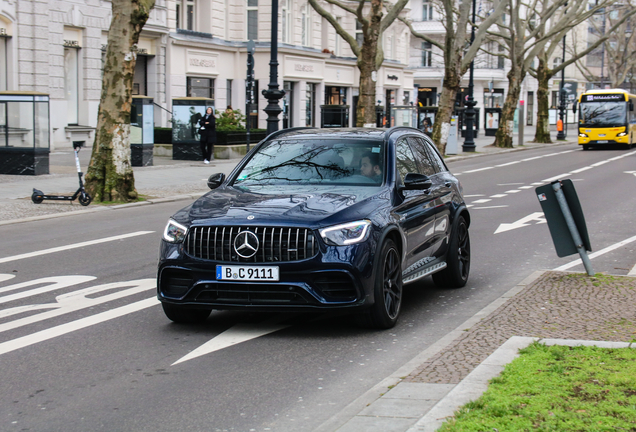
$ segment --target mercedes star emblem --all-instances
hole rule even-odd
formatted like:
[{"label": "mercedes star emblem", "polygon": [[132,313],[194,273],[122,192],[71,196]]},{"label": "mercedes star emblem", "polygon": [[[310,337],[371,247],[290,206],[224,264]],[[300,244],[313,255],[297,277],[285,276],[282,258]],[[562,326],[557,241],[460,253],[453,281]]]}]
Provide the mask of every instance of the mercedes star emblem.
[{"label": "mercedes star emblem", "polygon": [[257,236],[253,232],[245,230],[247,231],[241,231],[236,237],[233,244],[235,252],[242,258],[250,258],[254,256],[258,250],[259,246],[259,241]]}]

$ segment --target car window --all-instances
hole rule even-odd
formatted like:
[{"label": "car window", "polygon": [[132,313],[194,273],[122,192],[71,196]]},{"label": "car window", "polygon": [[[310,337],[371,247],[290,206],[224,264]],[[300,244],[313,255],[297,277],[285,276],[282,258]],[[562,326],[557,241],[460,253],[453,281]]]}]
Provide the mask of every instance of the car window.
[{"label": "car window", "polygon": [[415,157],[411,149],[406,140],[405,138],[399,139],[396,145],[396,158],[397,170],[402,184],[407,173],[419,173],[417,165],[415,161]]},{"label": "car window", "polygon": [[437,171],[436,168],[436,164],[431,159],[429,154],[426,149],[426,143],[419,138],[415,137],[409,137],[408,140],[411,147],[416,158],[419,169],[417,172],[429,176],[435,175]]},{"label": "car window", "polygon": [[384,144],[380,141],[371,141],[307,140],[285,140],[269,142],[258,148],[247,163],[237,175],[233,183],[236,186],[267,185],[314,184],[378,186],[382,184],[385,170]]},{"label": "car window", "polygon": [[436,166],[438,172],[443,172],[448,170],[443,161],[438,151],[434,147],[431,143],[424,141],[426,140],[421,139],[424,143],[427,150],[430,158]]}]

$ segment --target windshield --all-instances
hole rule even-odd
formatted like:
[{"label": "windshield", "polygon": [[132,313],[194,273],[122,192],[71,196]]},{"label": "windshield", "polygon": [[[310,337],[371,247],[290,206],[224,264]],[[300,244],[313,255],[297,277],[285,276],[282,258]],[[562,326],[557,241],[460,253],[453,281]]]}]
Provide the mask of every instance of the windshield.
[{"label": "windshield", "polygon": [[580,104],[580,112],[579,123],[584,126],[594,126],[599,127],[604,126],[608,127],[617,126],[624,126],[626,123],[626,109],[627,103],[623,101],[624,102],[586,102]]},{"label": "windshield", "polygon": [[382,184],[385,171],[384,144],[380,141],[367,142],[332,140],[286,140],[268,142],[257,151],[238,174],[233,184],[237,186],[266,185],[314,184],[345,185],[377,186]]}]

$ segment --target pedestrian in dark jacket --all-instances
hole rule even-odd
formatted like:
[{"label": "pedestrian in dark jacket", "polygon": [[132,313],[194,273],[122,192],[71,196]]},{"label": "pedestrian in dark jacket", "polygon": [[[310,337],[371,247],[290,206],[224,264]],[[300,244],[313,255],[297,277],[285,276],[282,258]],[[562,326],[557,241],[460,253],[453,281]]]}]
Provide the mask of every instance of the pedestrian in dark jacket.
[{"label": "pedestrian in dark jacket", "polygon": [[213,110],[213,107],[208,107],[204,116],[199,120],[200,130],[199,128],[201,150],[204,161],[205,164],[209,164],[211,160],[214,160],[213,151],[216,140],[215,117]]}]

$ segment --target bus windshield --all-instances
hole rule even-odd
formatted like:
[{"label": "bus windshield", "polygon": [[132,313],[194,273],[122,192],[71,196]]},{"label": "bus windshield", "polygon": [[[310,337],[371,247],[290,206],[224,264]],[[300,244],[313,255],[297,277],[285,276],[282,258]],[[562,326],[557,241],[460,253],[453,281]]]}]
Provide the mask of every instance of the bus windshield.
[{"label": "bus windshield", "polygon": [[627,103],[623,101],[620,102],[609,101],[605,102],[582,102],[580,105],[580,113],[579,122],[581,126],[604,127],[609,127],[624,126],[627,122],[626,113]]}]

